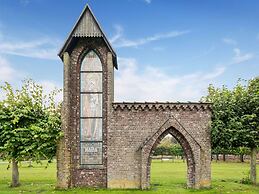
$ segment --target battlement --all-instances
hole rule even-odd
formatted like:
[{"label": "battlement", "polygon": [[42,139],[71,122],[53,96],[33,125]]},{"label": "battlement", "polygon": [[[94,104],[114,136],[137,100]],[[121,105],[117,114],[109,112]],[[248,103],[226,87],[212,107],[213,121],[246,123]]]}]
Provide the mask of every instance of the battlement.
[{"label": "battlement", "polygon": [[112,104],[113,110],[158,110],[178,110],[176,111],[183,110],[188,110],[192,111],[195,110],[200,111],[211,110],[212,104],[210,103],[190,102],[117,102]]},{"label": "battlement", "polygon": [[57,187],[63,188],[78,187],[120,188],[145,189],[150,188],[150,182],[151,154],[160,141],[165,135],[170,134],[181,144],[187,159],[187,187],[194,188],[210,187],[210,171],[211,153],[210,138],[211,104],[199,102],[114,102],[114,71],[117,66],[117,59],[116,54],[89,7],[86,6],[58,54],[64,63],[64,79],[62,125],[64,136],[60,142],[57,156],[58,180]]}]

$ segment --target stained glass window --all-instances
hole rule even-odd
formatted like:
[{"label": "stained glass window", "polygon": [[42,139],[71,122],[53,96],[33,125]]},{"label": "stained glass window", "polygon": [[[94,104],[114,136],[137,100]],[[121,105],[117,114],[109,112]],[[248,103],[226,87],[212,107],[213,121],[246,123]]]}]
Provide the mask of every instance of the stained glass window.
[{"label": "stained glass window", "polygon": [[[81,122],[81,140],[84,141],[102,141],[102,119],[100,118],[89,118],[85,119],[82,119]],[[86,130],[89,129],[91,130]]]},{"label": "stained glass window", "polygon": [[102,76],[103,76],[102,68],[102,64],[99,57],[94,51],[89,51],[86,55],[83,60],[81,65],[80,78],[80,139],[81,165],[97,165],[102,164],[102,126],[103,120],[102,116],[103,100]]},{"label": "stained glass window", "polygon": [[81,76],[81,92],[102,92],[102,73],[82,73]]},{"label": "stained glass window", "polygon": [[81,164],[86,164],[97,165],[102,163],[102,143],[100,142],[86,142],[81,144]]},{"label": "stained glass window", "polygon": [[102,94],[90,93],[86,93],[88,94],[81,94],[81,117],[102,117]]}]

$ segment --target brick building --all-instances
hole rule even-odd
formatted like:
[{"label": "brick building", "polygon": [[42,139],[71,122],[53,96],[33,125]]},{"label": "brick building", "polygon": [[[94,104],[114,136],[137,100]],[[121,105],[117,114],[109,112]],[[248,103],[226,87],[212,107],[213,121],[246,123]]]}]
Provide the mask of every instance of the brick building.
[{"label": "brick building", "polygon": [[57,161],[58,170],[57,175],[58,179],[57,186],[61,188],[79,187],[77,186],[112,188],[138,188],[145,189],[150,187],[150,173],[151,153],[163,137],[170,133],[182,146],[187,159],[187,187],[195,188],[210,187],[211,173],[210,162],[211,156],[210,133],[209,125],[211,118],[210,104],[202,103],[173,103],[145,102],[141,103],[131,102],[114,102],[114,69],[118,69],[116,54],[89,7],[86,6],[64,44],[59,54],[64,64],[64,91],[62,121],[62,128],[64,132],[64,136],[59,145]]}]

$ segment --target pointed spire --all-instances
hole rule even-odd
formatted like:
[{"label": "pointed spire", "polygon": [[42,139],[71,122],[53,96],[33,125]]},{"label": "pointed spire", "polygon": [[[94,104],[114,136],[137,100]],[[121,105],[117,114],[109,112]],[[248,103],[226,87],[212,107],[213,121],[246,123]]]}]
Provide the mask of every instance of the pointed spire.
[{"label": "pointed spire", "polygon": [[115,60],[114,62],[116,69],[117,67],[117,61],[116,54],[114,50],[106,37],[98,22],[90,8],[88,4],[87,4],[82,12],[73,28],[65,42],[58,55],[62,60],[63,53],[66,52],[72,41],[74,37],[102,37],[112,54]]}]

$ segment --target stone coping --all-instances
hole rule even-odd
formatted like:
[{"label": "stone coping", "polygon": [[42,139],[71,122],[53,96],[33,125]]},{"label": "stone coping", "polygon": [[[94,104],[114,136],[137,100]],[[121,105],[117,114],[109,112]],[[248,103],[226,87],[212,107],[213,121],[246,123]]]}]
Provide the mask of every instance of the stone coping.
[{"label": "stone coping", "polygon": [[112,104],[113,110],[153,110],[167,110],[165,109],[174,110],[191,110],[189,111],[196,110],[203,110],[203,111],[207,110],[211,111],[212,105],[212,103],[196,102],[115,102],[113,103]]}]

